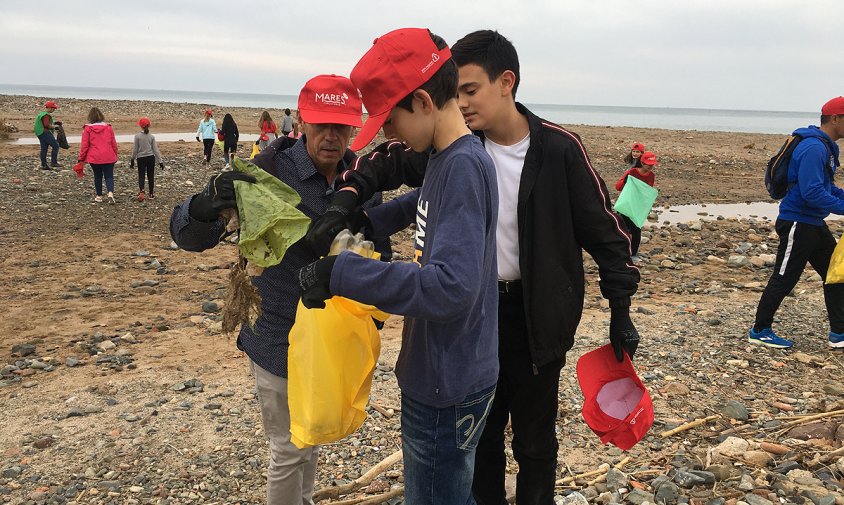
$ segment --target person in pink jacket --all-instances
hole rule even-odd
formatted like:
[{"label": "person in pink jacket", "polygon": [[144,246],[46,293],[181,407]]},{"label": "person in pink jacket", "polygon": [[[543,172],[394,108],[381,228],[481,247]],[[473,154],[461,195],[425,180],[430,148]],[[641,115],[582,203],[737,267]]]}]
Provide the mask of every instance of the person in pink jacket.
[{"label": "person in pink jacket", "polygon": [[102,181],[104,176],[106,182],[107,196],[109,203],[114,204],[115,200],[113,195],[114,187],[113,172],[114,166],[118,158],[116,138],[112,127],[105,120],[103,113],[96,106],[89,111],[87,118],[88,124],[84,125],[78,161],[90,164],[93,170],[96,194],[94,202],[102,202]]}]

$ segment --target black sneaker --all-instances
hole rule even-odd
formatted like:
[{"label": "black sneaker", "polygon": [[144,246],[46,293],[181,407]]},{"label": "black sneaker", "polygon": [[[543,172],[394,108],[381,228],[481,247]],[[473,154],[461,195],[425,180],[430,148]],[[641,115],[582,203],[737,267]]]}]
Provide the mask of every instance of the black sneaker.
[{"label": "black sneaker", "polygon": [[41,170],[45,170],[47,171],[51,170],[49,166],[45,165],[43,165],[39,167]]},{"label": "black sneaker", "polygon": [[57,162],[53,162],[52,164],[51,162],[51,167],[56,168],[60,168],[64,166],[61,163]]}]

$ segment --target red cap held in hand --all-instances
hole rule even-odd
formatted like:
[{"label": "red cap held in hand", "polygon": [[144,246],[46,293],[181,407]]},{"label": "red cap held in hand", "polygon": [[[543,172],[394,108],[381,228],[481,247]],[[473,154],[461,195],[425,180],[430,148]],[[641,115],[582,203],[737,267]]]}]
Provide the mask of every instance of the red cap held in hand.
[{"label": "red cap held in hand", "polygon": [[600,438],[603,443],[611,443],[624,450],[630,449],[646,435],[654,420],[654,413],[650,395],[637,374],[628,355],[624,352],[624,361],[618,363],[611,345],[606,345],[581,356],[576,367],[577,376],[584,398],[582,414],[587,424]]},{"label": "red cap held in hand", "polygon": [[337,124],[358,127],[362,126],[362,106],[358,91],[347,77],[332,75],[319,75],[306,82],[299,95],[298,102],[299,115],[303,122],[315,124]]},{"label": "red cap held in hand", "polygon": [[431,77],[452,56],[449,48],[438,49],[431,38],[429,30],[422,28],[405,28],[392,31],[376,39],[370,49],[361,59],[352,71],[351,80],[360,91],[363,102],[369,115],[366,123],[351,145],[351,149],[357,151],[367,146],[383,125],[395,105],[402,99],[428,81]]}]

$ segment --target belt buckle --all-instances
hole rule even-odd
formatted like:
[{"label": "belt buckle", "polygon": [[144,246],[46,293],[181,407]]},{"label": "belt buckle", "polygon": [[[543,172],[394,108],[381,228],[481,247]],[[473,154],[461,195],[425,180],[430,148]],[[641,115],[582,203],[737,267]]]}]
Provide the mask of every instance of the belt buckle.
[{"label": "belt buckle", "polygon": [[[515,283],[515,281],[511,281],[501,280],[503,281],[499,281],[499,293],[506,294],[511,294],[511,288]],[[503,290],[502,287],[502,283],[503,285]]]}]

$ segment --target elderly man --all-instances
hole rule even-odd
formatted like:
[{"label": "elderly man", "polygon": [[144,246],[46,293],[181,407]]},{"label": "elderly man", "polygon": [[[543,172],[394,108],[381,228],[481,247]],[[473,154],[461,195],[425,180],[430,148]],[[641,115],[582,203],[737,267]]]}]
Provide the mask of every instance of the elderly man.
[{"label": "elderly man", "polygon": [[[241,328],[237,344],[248,356],[255,375],[264,428],[270,442],[267,494],[268,504],[311,504],[317,460],[317,448],[298,449],[290,440],[290,422],[287,395],[288,334],[293,324],[299,296],[296,274],[298,270],[316,259],[301,244],[293,244],[279,265],[267,269],[253,281],[262,296],[262,312],[253,329],[245,326]],[[335,176],[345,169],[354,156],[347,148],[354,127],[361,127],[362,108],[358,92],[347,77],[320,75],[309,80],[300,92],[298,106],[303,136],[288,148],[291,138],[279,138],[252,161],[297,191],[301,198],[299,209],[313,219],[324,213],[333,196]],[[173,211],[170,223],[171,235],[179,246],[190,251],[201,251],[214,247],[225,233],[225,224],[218,214],[223,209],[236,207],[233,180],[255,181],[252,177],[238,172],[227,172],[211,178],[206,189],[181,203]],[[390,257],[389,245],[388,241],[375,244],[383,256]],[[370,206],[380,203],[380,194],[366,204]]]}]

